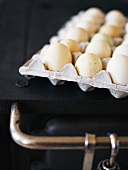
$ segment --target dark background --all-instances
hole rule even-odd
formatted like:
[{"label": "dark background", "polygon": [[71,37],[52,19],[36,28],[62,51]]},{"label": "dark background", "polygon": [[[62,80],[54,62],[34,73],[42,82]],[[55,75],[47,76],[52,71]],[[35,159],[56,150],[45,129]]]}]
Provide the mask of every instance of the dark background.
[{"label": "dark background", "polygon": [[[9,130],[10,112],[10,107],[13,102],[18,102],[22,116],[21,127],[24,132],[39,135],[84,135],[85,131],[98,134],[96,135],[106,135],[108,131],[115,132],[119,135],[127,135],[128,130],[127,121],[128,108],[127,103],[128,98],[118,100],[111,96],[107,89],[96,89],[91,92],[85,93],[80,90],[76,83],[70,82],[66,82],[65,85],[56,87],[50,84],[50,83],[47,79],[37,78],[29,81],[29,86],[22,88],[15,86],[16,82],[20,80],[24,80],[26,79],[17,72],[20,66],[45,44],[48,43],[49,38],[53,35],[55,35],[58,30],[71,16],[76,14],[81,10],[85,10],[90,7],[95,6],[101,8],[105,13],[112,9],[118,9],[124,12],[125,15],[128,15],[128,2],[125,0],[92,0],[94,1],[86,0],[77,1],[75,0],[22,0],[4,0],[0,2],[0,132],[1,136],[0,141],[0,169],[21,170],[40,170],[44,169],[55,170],[78,170],[82,169],[83,151],[73,151],[69,152],[65,151],[31,151],[17,146],[11,139]],[[127,169],[127,151],[120,151],[120,155],[118,159],[123,169]],[[102,150],[97,157],[98,161],[95,161],[95,169],[99,160],[106,158],[107,153],[102,153]]]}]

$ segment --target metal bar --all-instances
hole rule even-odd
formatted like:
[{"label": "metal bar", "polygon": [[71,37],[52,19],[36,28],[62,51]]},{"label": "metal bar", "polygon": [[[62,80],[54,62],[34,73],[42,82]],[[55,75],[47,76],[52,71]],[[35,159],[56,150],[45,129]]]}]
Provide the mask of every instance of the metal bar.
[{"label": "metal bar", "polygon": [[83,170],[92,170],[93,161],[94,157],[95,149],[96,139],[96,135],[92,134],[86,134],[85,143],[85,148],[88,148],[86,149],[85,150],[84,158],[83,165]]},{"label": "metal bar", "polygon": [[[20,123],[20,113],[17,104],[13,104],[11,108],[11,112],[10,127],[10,132],[13,139],[17,144],[23,147],[31,149],[71,149],[77,149],[75,150],[82,149],[86,149],[85,140],[86,142],[86,136],[84,137],[63,137],[48,137],[44,136],[44,137],[31,136],[22,132],[20,129],[19,125]],[[107,149],[111,148],[110,138],[108,137],[96,137],[96,141],[95,148],[93,144],[92,147],[90,143],[89,147],[91,147],[95,149]],[[128,149],[128,137],[118,137],[119,141],[119,145],[120,149]]]},{"label": "metal bar", "polygon": [[111,145],[112,148],[111,149],[111,154],[109,162],[110,167],[112,167],[115,163],[115,159],[118,153],[119,149],[119,142],[118,138],[116,134],[110,134],[109,137],[110,135]]},{"label": "metal bar", "polygon": [[94,157],[94,154],[95,150],[93,149],[91,150],[86,150],[84,158],[83,166],[83,170],[92,170],[93,161]]}]

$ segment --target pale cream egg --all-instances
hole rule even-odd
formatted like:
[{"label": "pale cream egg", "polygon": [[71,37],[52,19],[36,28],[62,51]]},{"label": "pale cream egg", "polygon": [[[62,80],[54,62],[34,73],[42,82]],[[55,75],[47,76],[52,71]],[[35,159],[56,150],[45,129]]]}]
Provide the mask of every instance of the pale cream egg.
[{"label": "pale cream egg", "polygon": [[69,63],[72,63],[72,57],[70,51],[65,45],[60,43],[55,43],[57,44],[51,44],[47,50],[45,56],[45,65],[46,69],[53,71],[60,71],[62,67]]},{"label": "pale cream egg", "polygon": [[122,21],[124,24],[126,22],[126,18],[122,12],[118,10],[113,10],[109,11],[106,15],[105,20],[108,21],[114,20],[117,21]]},{"label": "pale cream egg", "polygon": [[91,41],[87,47],[86,50],[87,53],[92,53],[100,57],[100,59],[111,57],[111,49],[109,45],[106,41],[102,40],[94,40],[96,41]]},{"label": "pale cream egg", "polygon": [[81,21],[77,23],[76,26],[77,27],[85,29],[90,35],[96,33],[97,29],[97,26],[94,26],[96,25],[91,22],[85,21]]},{"label": "pale cream egg", "polygon": [[119,56],[116,54],[121,54],[127,56],[128,58],[128,45],[124,44],[125,45],[121,44],[123,45],[118,46],[114,51],[112,56],[113,58]]},{"label": "pale cream egg", "polygon": [[101,23],[99,19],[93,16],[88,15],[90,16],[88,16],[87,14],[86,16],[82,16],[79,21],[90,22],[94,24],[96,24],[94,25],[98,28],[97,29],[100,27]]},{"label": "pale cream egg", "polygon": [[82,42],[87,41],[89,40],[89,36],[87,32],[87,31],[84,30],[84,29],[76,27],[75,27],[71,29],[67,32],[66,37],[66,39],[72,39],[78,42],[78,43]]},{"label": "pale cream egg", "polygon": [[87,78],[93,78],[96,74],[102,70],[102,63],[99,57],[94,54],[89,53],[85,53],[83,54],[78,58],[76,62],[75,67],[79,75]]},{"label": "pale cream egg", "polygon": [[115,27],[118,29],[120,36],[121,37],[123,37],[125,33],[125,25],[124,21],[118,20],[108,20],[108,22],[107,20],[105,24],[114,26]]},{"label": "pale cream egg", "polygon": [[114,46],[114,44],[113,40],[109,35],[101,33],[99,33],[95,34],[92,38],[91,41],[98,40],[103,40],[107,42],[110,46],[110,47]]},{"label": "pale cream egg", "polygon": [[125,23],[123,21],[117,20],[111,20],[113,19],[106,21],[107,26],[108,25],[112,25],[118,28],[119,30],[120,31],[124,29],[125,27]]},{"label": "pale cream egg", "polygon": [[117,56],[113,58],[112,57],[108,63],[107,68],[108,69],[106,69],[109,74],[111,78],[113,83],[121,85],[125,85],[124,86],[128,84],[128,57],[124,55],[120,54],[117,54]]},{"label": "pale cream egg", "polygon": [[99,32],[106,34],[112,37],[113,38],[120,37],[120,32],[118,28],[112,25],[104,24],[106,25],[104,25],[100,28]]},{"label": "pale cream egg", "polygon": [[91,7],[93,8],[90,8],[84,12],[83,16],[81,17],[86,18],[88,16],[90,16],[97,19],[98,20],[98,24],[99,22],[100,24],[104,22],[105,15],[103,11],[100,9],[95,7]]},{"label": "pale cream egg", "polygon": [[80,47],[78,43],[74,40],[70,39],[63,39],[65,40],[61,40],[60,43],[61,43],[68,47],[71,53],[78,52],[80,52]]},{"label": "pale cream egg", "polygon": [[104,12],[100,9],[96,7],[92,7],[90,8],[87,10],[86,10],[84,14],[87,15],[93,16],[98,18],[102,18],[102,20],[105,16]]}]

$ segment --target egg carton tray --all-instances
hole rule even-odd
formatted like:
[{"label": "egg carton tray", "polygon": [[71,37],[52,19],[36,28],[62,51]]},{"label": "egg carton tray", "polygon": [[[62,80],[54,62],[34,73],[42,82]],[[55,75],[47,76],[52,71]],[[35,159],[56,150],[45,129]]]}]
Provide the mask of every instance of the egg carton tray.
[{"label": "egg carton tray", "polygon": [[[44,77],[48,78],[53,85],[61,85],[65,83],[65,81],[69,81],[76,82],[80,88],[81,90],[85,92],[94,90],[96,88],[104,88],[109,89],[110,93],[116,98],[123,98],[127,96],[128,96],[128,86],[122,86],[117,84],[113,84],[111,79],[107,71],[103,70],[98,73],[92,78],[86,78],[78,75],[78,74],[73,64],[67,64],[58,72],[54,72],[46,69],[44,64],[40,59],[40,53],[36,53],[38,54],[34,54],[31,59],[27,61],[24,65],[19,68],[19,73],[27,77],[31,76],[38,77]],[[79,19],[83,13],[85,11],[80,11],[78,14],[70,18],[70,20],[65,23],[63,27],[59,30],[55,36],[51,37],[49,41],[51,45],[52,44],[55,43],[62,39],[63,39],[64,36],[66,31],[72,27],[74,26],[74,25]],[[42,49],[42,53],[45,53],[49,45],[44,45],[44,46]],[[83,42],[82,44],[81,42],[81,50],[88,44]]]}]

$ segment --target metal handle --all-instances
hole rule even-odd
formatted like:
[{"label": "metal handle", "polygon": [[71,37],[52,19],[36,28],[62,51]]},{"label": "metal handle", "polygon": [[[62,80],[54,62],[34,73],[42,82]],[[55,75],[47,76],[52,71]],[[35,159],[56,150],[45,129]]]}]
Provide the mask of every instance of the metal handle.
[{"label": "metal handle", "polygon": [[120,170],[120,168],[118,164],[115,160],[116,157],[118,153],[119,147],[119,142],[118,138],[116,134],[109,134],[110,139],[111,143],[111,152],[110,159],[108,159],[101,161],[98,165],[98,166],[97,170]]},{"label": "metal handle", "polygon": [[[10,125],[10,129],[11,135],[14,141],[21,146],[26,148],[33,149],[78,149],[86,149],[85,141],[87,136],[83,137],[45,137],[47,136],[42,137],[32,136],[25,134],[21,131],[19,126],[20,122],[20,113],[18,107],[16,103],[14,103],[11,108],[11,114]],[[110,139],[108,136],[106,137],[96,137],[95,141],[96,139],[95,149],[107,149],[111,148]],[[128,149],[128,137],[118,137],[118,138],[120,145],[120,149]],[[89,146],[90,147],[94,148],[94,145],[90,143]]]},{"label": "metal handle", "polygon": [[119,147],[119,142],[118,138],[116,134],[110,134],[111,146],[111,153],[110,160],[109,163],[111,168],[115,163],[115,159],[118,153]]},{"label": "metal handle", "polygon": [[93,161],[95,150],[96,139],[96,135],[92,134],[86,134],[85,143],[85,149],[86,147],[85,152],[83,166],[83,170],[92,170]]}]

